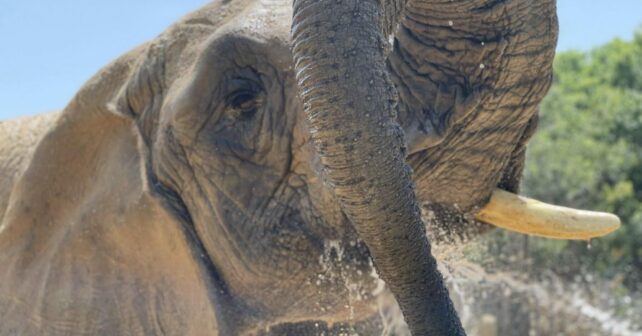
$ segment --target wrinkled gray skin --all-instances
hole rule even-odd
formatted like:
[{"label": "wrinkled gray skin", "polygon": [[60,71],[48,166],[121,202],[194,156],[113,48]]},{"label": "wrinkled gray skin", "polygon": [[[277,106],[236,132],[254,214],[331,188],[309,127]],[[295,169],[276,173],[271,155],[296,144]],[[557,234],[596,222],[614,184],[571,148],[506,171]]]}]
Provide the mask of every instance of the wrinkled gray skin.
[{"label": "wrinkled gray skin", "polygon": [[[152,42],[135,49],[101,71],[82,88],[60,117],[55,116],[31,139],[43,137],[31,158],[31,148],[17,154],[0,149],[1,168],[11,194],[0,193],[0,264],[9,265],[0,272],[0,316],[4,316],[0,334],[251,334],[283,323],[315,320],[325,323],[363,322],[365,333],[374,333],[380,324],[367,322],[378,315],[380,295],[372,261],[395,295],[414,334],[463,334],[430,252],[417,209],[417,200],[432,212],[430,226],[442,225],[447,240],[469,224],[465,219],[486,201],[495,187],[516,191],[523,166],[525,145],[536,126],[537,106],[549,87],[557,32],[555,4],[553,0],[390,1],[381,8],[378,1],[294,1],[290,1],[221,0],[185,17]],[[315,332],[313,327],[290,332]],[[0,144],[12,138],[8,130]]]}]

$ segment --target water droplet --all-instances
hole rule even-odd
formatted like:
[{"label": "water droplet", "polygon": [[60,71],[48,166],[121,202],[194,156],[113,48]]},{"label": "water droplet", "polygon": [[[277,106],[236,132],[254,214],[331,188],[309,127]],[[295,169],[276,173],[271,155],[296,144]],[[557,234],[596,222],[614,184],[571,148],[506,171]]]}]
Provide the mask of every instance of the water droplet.
[{"label": "water droplet", "polygon": [[589,251],[592,247],[592,244],[590,238],[587,242],[587,248]]},{"label": "water droplet", "polygon": [[483,42],[482,40],[481,45],[484,46],[485,44],[484,40]]}]

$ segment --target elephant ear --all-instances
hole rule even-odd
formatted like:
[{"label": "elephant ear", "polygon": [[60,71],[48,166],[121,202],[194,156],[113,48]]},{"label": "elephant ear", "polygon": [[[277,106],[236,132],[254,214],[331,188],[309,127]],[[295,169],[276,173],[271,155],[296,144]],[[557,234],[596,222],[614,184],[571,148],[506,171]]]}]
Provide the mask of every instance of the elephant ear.
[{"label": "elephant ear", "polygon": [[154,135],[163,99],[163,94],[166,90],[165,81],[165,60],[161,46],[151,43],[130,51],[138,57],[129,60],[129,67],[126,78],[122,78],[118,89],[113,91],[117,93],[106,106],[114,114],[125,118],[134,119],[144,139],[151,139]]},{"label": "elephant ear", "polygon": [[50,127],[48,131],[37,144],[27,168],[14,187],[7,214],[4,220],[5,224],[14,222],[10,215],[23,207],[28,207],[30,212],[52,220],[63,216],[62,212],[68,212],[70,208],[85,200],[97,184],[96,177],[103,175],[116,159],[110,156],[119,151],[128,151],[130,156],[136,156],[136,141],[131,125],[133,119],[127,115],[108,108],[121,90],[132,68],[131,64],[136,54],[130,53],[103,69],[86,83]]},{"label": "elephant ear", "polygon": [[[137,69],[143,49],[136,49],[105,68],[85,84],[37,146],[29,166],[14,187],[7,211],[0,226],[0,314],[3,318],[0,334],[49,334],[70,333],[125,334],[200,334],[217,334],[218,327],[212,301],[213,293],[201,262],[196,258],[182,226],[146,191],[139,131],[140,113],[151,101],[136,100],[145,96],[136,86],[142,69]],[[118,102],[128,102],[124,109]],[[48,321],[41,325],[31,321]]]}]

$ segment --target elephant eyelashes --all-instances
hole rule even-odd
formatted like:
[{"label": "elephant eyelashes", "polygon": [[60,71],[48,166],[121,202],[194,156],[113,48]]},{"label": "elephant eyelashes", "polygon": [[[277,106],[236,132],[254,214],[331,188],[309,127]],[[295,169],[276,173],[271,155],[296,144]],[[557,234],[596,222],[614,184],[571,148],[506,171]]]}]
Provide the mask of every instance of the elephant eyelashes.
[{"label": "elephant eyelashes", "polygon": [[233,89],[230,94],[228,94],[225,101],[232,117],[241,120],[249,120],[254,116],[263,103],[263,90],[258,84],[251,80],[243,79],[235,79],[231,85]]},{"label": "elephant eyelashes", "polygon": [[248,119],[254,116],[261,103],[257,93],[249,91],[234,92],[230,98],[228,105],[236,112],[239,119]]}]

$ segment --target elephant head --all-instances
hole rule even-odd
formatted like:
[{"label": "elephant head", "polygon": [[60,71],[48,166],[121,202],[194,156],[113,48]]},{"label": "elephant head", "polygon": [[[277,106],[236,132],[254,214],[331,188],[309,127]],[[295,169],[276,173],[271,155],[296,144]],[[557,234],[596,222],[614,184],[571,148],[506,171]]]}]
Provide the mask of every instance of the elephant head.
[{"label": "elephant head", "polygon": [[[141,276],[127,286],[148,285],[147,296],[162,295],[181,302],[180,292],[204,293],[221,333],[240,333],[276,323],[318,319],[333,322],[364,319],[376,313],[377,279],[371,275],[375,269],[397,299],[413,335],[463,335],[463,330],[433,259],[419,205],[426,202],[433,222],[447,228],[471,216],[519,231],[560,237],[559,210],[544,206],[538,215],[528,203],[498,190],[516,192],[523,167],[525,145],[536,127],[538,105],[549,87],[557,30],[554,0],[541,1],[317,0],[218,0],[185,17],[152,42],[133,50],[101,71],[83,87],[38,146],[29,167],[16,186],[0,229],[0,248],[12,252],[2,260],[41,282],[72,281],[47,274],[64,260],[66,268],[92,262],[90,257],[77,257],[84,248],[103,251],[102,256],[129,249],[131,245],[156,246],[142,238],[148,233],[105,236],[106,219],[87,209],[117,209],[109,213],[118,232],[154,232],[153,237],[167,237],[173,247],[166,259],[154,260],[152,251],[139,258],[157,277]],[[156,312],[152,320],[174,319],[173,326],[190,325],[189,304],[175,304],[174,310]],[[88,273],[128,278],[139,273],[107,263]],[[186,271],[185,262],[201,273],[201,281],[173,273],[172,268]],[[119,191],[153,198],[143,202],[109,196]],[[48,272],[35,271],[43,254],[50,258]],[[567,238],[587,238],[584,228],[571,228]],[[57,295],[69,301],[81,300],[82,290]],[[529,220],[513,226],[514,213]],[[43,294],[24,293],[23,302],[32,294],[44,301]],[[68,163],[80,168],[70,174]],[[189,248],[192,258],[178,252]],[[157,214],[161,210],[173,216],[165,218]],[[72,242],[75,250],[63,253]],[[532,229],[539,225],[550,231]],[[38,204],[37,211],[26,204]]]}]

